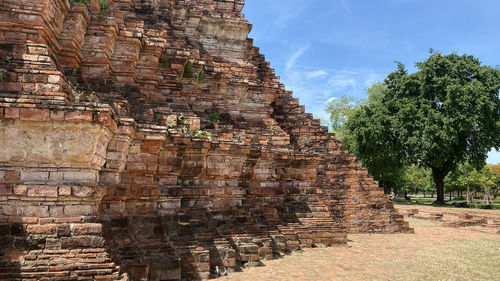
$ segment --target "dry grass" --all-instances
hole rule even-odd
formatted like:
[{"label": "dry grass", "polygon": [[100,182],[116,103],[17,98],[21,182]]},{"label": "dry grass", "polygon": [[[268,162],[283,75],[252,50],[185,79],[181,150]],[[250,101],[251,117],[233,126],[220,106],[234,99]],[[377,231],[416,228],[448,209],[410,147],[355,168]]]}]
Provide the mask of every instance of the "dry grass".
[{"label": "dry grass", "polygon": [[406,219],[409,223],[411,227],[439,227],[440,225],[440,223],[434,221],[422,219],[415,218],[413,217],[408,217],[410,218],[406,218]]},{"label": "dry grass", "polygon": [[500,280],[500,239],[479,239],[475,240],[453,239],[444,245],[424,247],[416,251],[417,257],[410,259],[398,259],[388,265],[393,271],[390,280],[462,280],[466,281],[479,280]]},{"label": "dry grass", "polygon": [[[386,264],[390,278],[386,280],[462,280],[466,281],[481,280],[500,280],[500,236],[497,238],[476,238],[458,239],[456,238],[444,240],[437,244],[432,242],[422,246],[413,248],[414,254],[412,258],[400,259],[396,258],[388,260]],[[456,231],[452,228],[441,228],[439,222],[414,218],[408,218],[411,227],[417,228],[425,232],[425,229],[432,228],[440,228],[441,231]]]}]

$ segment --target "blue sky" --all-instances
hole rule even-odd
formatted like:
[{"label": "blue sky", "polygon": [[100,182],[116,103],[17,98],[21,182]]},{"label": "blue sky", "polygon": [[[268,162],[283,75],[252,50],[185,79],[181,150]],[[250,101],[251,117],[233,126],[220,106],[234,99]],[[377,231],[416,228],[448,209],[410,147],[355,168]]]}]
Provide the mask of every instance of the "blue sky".
[{"label": "blue sky", "polygon": [[[448,53],[453,52],[471,54],[480,59],[484,64],[494,66],[500,65],[500,1],[496,0],[307,0],[247,0],[243,11],[253,26],[250,36],[265,55],[282,81],[306,107],[307,111],[326,120],[328,116],[324,110],[329,99],[343,95],[348,95],[362,98],[366,96],[366,90],[373,82],[382,80],[396,68],[394,61],[402,62],[412,71],[416,62],[426,60],[429,48]],[[488,159],[488,163],[500,163],[500,152],[491,152]]]}]

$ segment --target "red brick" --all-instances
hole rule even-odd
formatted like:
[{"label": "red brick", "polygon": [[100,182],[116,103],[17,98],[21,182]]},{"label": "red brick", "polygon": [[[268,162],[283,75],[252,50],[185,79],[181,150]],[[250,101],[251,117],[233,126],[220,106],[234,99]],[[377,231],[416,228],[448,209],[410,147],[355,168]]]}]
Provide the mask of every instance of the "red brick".
[{"label": "red brick", "polygon": [[46,224],[53,223],[53,218],[40,218],[39,220],[39,224]]},{"label": "red brick", "polygon": [[28,189],[26,185],[16,185],[15,187],[14,185],[13,191],[15,195],[27,195],[27,189]]},{"label": "red brick", "polygon": [[4,35],[6,39],[27,40],[27,35],[26,33],[18,32],[5,32]]},{"label": "red brick", "polygon": [[2,85],[3,90],[8,91],[14,91],[21,92],[23,89],[23,84],[19,82],[3,82]]},{"label": "red brick", "polygon": [[33,224],[38,222],[38,217],[16,217],[14,218],[10,218],[9,217],[8,222],[15,223],[29,223]]},{"label": "red brick", "polygon": [[5,118],[19,119],[20,112],[19,108],[5,108]]},{"label": "red brick", "polygon": [[0,184],[0,195],[11,195],[13,192],[13,186],[8,184]]},{"label": "red brick", "polygon": [[20,111],[20,118],[21,120],[34,121],[48,121],[49,119],[49,111],[45,109],[37,109],[25,108],[21,108]]},{"label": "red brick", "polygon": [[48,235],[55,234],[56,232],[56,225],[54,224],[45,224],[43,225],[29,225],[27,229],[27,232],[30,234],[44,234]]},{"label": "red brick", "polygon": [[149,177],[140,175],[135,175],[133,181],[136,184],[152,184],[153,182],[153,177]]},{"label": "red brick", "polygon": [[7,181],[18,181],[19,179],[20,173],[18,171],[8,170],[10,171],[5,171],[4,179]]},{"label": "red brick", "polygon": [[95,280],[116,280],[120,277],[119,276],[118,274],[114,274],[110,275],[102,275],[94,276]]},{"label": "red brick", "polygon": [[71,112],[65,112],[65,120],[68,121],[92,121],[92,112],[87,112],[73,111]]},{"label": "red brick", "polygon": [[81,222],[82,220],[82,218],[80,217],[66,217],[64,218],[54,218],[54,222],[57,223],[72,223]]}]

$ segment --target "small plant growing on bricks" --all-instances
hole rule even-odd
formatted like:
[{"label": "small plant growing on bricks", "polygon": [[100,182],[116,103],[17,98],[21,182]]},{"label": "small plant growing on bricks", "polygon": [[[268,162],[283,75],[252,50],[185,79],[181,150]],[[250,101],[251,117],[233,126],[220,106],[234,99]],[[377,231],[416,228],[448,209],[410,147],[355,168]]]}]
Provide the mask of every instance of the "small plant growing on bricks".
[{"label": "small plant growing on bricks", "polygon": [[106,11],[110,8],[109,4],[107,0],[98,0],[99,6],[100,6],[101,14],[103,17],[107,17],[108,15]]},{"label": "small plant growing on bricks", "polygon": [[211,122],[218,123],[220,122],[220,113],[215,111],[209,110],[207,112],[209,118]]},{"label": "small plant growing on bricks", "polygon": [[195,74],[193,72],[193,65],[194,61],[189,60],[186,64],[184,68],[184,71],[182,77],[185,78],[195,78]]},{"label": "small plant growing on bricks", "polygon": [[0,82],[2,82],[7,78],[8,72],[6,69],[2,68],[0,68]]}]

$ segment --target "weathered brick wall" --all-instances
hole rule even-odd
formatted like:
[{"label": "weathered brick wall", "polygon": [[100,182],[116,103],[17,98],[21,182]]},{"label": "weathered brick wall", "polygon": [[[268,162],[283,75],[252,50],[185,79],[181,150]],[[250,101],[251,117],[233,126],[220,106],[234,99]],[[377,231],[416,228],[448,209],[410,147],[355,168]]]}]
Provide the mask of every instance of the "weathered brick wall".
[{"label": "weathered brick wall", "polygon": [[242,15],[243,0],[140,1],[132,0],[107,0],[110,7],[102,11],[97,0],[88,0],[88,6],[64,0],[5,0],[0,2],[0,228],[0,280],[171,280],[208,278],[219,267],[234,270],[245,264],[252,265],[301,248],[346,243],[348,232],[400,232],[411,230],[371,177],[341,145],[284,87],[248,35],[251,26]]}]

